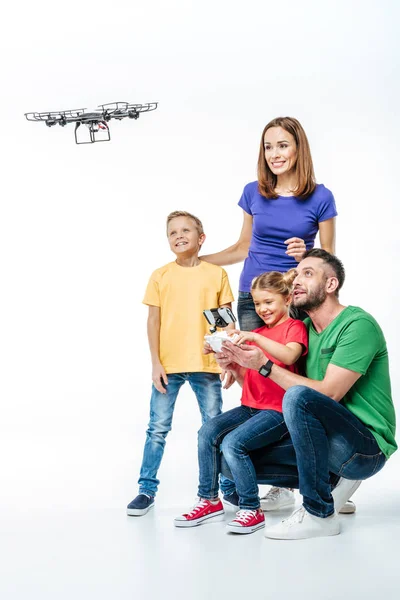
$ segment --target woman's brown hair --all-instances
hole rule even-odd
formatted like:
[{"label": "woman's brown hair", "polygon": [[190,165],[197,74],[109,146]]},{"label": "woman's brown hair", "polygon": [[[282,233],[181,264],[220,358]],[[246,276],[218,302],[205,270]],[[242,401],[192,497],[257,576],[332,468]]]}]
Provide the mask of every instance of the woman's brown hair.
[{"label": "woman's brown hair", "polygon": [[297,185],[293,192],[295,196],[300,198],[305,199],[314,191],[316,184],[311,153],[307,137],[303,128],[297,120],[291,117],[279,117],[274,119],[267,124],[262,132],[258,162],[258,188],[261,195],[267,198],[278,198],[279,195],[274,191],[277,184],[277,176],[272,173],[265,160],[264,137],[267,130],[273,127],[280,127],[292,135],[295,140],[297,152],[297,160],[294,168],[297,180]]},{"label": "woman's brown hair", "polygon": [[267,272],[260,275],[253,279],[251,285],[251,291],[256,290],[268,290],[272,292],[280,294],[286,298],[291,294],[294,280],[297,275],[296,269],[291,269],[285,273],[274,271]]}]

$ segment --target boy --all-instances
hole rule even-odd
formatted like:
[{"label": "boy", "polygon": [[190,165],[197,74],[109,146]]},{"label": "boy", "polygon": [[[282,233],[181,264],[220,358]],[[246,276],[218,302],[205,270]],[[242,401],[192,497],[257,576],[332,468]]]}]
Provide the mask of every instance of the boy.
[{"label": "boy", "polygon": [[[176,260],[154,271],[148,284],[143,303],[149,306],[147,331],[152,362],[152,391],[150,407],[150,417],[139,480],[139,495],[127,506],[127,514],[131,516],[143,516],[153,507],[159,481],[156,476],[163,456],[166,437],[171,428],[174,407],[180,387],[188,381],[196,396],[203,424],[210,418],[220,414],[222,405],[220,370],[212,354],[203,354],[204,335],[208,333],[208,325],[201,311],[214,307],[231,306],[233,297],[225,270],[218,266],[201,261],[198,255],[205,238],[201,221],[191,213],[176,210],[167,217],[167,236],[171,250],[176,256]],[[233,482],[221,477],[221,488],[227,502],[233,504],[236,495]]]}]

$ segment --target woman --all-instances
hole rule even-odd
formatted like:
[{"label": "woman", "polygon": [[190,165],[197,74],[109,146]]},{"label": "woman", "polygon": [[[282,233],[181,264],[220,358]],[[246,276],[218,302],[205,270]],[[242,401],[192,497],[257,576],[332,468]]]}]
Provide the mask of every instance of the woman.
[{"label": "woman", "polygon": [[279,117],[267,124],[262,133],[258,163],[258,180],[246,185],[239,203],[244,213],[243,227],[237,242],[221,252],[200,257],[201,259],[220,266],[232,264],[245,260],[239,283],[238,312],[240,329],[250,331],[264,324],[256,314],[250,292],[252,279],[265,272],[274,271],[285,272],[296,266],[305,250],[313,247],[316,234],[319,233],[321,247],[329,252],[334,253],[336,207],[333,195],[323,184],[316,184],[309,143],[301,125],[296,119],[288,117]]},{"label": "woman", "polygon": [[[333,194],[322,184],[316,184],[312,159],[308,139],[302,126],[296,119],[289,117],[278,117],[267,124],[262,132],[258,162],[258,180],[245,186],[239,205],[243,210],[244,221],[239,239],[234,245],[220,252],[200,257],[203,260],[222,266],[245,261],[240,279],[237,311],[241,330],[248,331],[261,327],[264,323],[256,313],[250,291],[252,280],[263,273],[273,271],[285,272],[296,266],[305,251],[313,247],[318,232],[321,248],[331,253],[335,252],[335,219],[337,213]],[[294,503],[293,490],[273,487],[262,499],[263,510],[276,510]],[[302,319],[306,316],[304,312],[291,308],[291,317]],[[228,374],[224,387],[228,388],[234,382]],[[351,506],[347,512],[355,512]]]}]

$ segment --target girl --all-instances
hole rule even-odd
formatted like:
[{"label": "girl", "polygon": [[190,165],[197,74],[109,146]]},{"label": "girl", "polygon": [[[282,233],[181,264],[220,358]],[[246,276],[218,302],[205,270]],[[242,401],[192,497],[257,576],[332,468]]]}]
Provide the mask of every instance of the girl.
[{"label": "girl", "polygon": [[251,533],[264,526],[264,516],[261,509],[255,470],[248,452],[278,441],[288,433],[282,414],[283,389],[268,379],[269,360],[294,372],[298,372],[297,361],[307,353],[307,332],[303,322],[289,317],[292,284],[297,274],[294,268],[287,273],[272,272],[261,275],[253,280],[251,290],[256,311],[265,325],[252,332],[237,331],[239,336],[235,342],[255,344],[263,350],[266,356],[266,366],[257,371],[244,369],[232,363],[229,370],[242,387],[241,405],[209,420],[199,431],[198,451],[199,469],[199,502],[188,512],[176,518],[174,524],[178,527],[191,527],[216,518],[221,518],[224,512],[223,506],[218,497],[218,485],[221,463],[221,450],[232,474],[239,499],[239,509],[235,519],[227,524],[227,529],[236,533]]}]

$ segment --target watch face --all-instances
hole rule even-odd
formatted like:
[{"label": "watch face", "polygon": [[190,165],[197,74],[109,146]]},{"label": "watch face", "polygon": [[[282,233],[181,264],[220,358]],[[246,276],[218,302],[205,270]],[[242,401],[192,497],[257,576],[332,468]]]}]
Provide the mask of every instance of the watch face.
[{"label": "watch face", "polygon": [[271,371],[272,365],[273,364],[272,361],[269,361],[259,369],[259,372],[262,376],[267,377],[268,377]]}]

